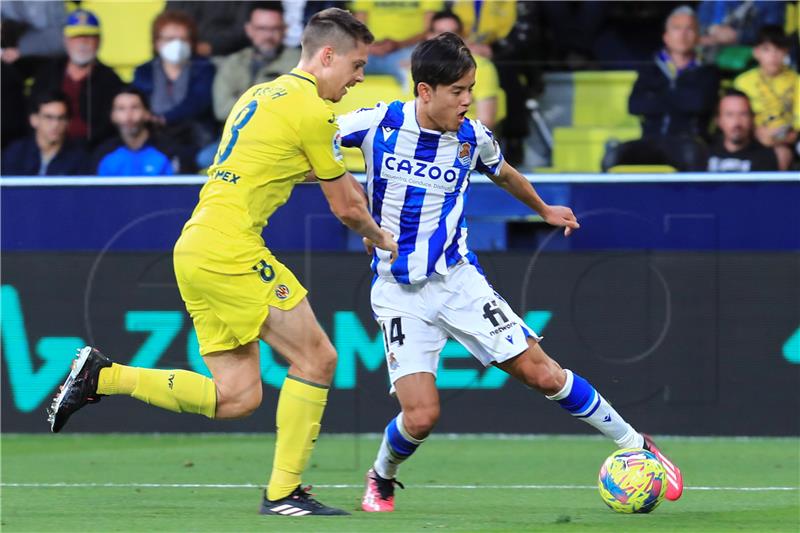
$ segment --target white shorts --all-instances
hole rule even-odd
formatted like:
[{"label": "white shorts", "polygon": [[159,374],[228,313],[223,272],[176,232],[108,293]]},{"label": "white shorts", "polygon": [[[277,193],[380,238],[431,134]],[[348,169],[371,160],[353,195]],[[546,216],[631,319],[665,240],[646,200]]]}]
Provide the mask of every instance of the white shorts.
[{"label": "white shorts", "polygon": [[373,311],[383,333],[388,370],[393,392],[395,380],[410,374],[425,372],[436,375],[441,351],[449,337],[454,338],[485,366],[506,361],[524,352],[528,347],[527,338],[531,337],[538,342],[542,339],[522,321],[502,297],[492,289],[484,276],[470,263],[461,263],[451,268],[447,276],[435,274],[425,282],[413,285],[401,284],[379,277],[371,288],[371,302]]}]

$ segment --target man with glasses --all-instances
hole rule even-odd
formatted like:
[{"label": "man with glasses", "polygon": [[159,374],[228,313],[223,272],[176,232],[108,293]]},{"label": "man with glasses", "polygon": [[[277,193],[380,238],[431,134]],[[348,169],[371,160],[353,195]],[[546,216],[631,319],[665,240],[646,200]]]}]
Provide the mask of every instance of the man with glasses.
[{"label": "man with glasses", "polygon": [[59,91],[44,91],[33,96],[29,122],[35,133],[10,145],[2,154],[2,175],[7,176],[42,176],[75,175],[86,173],[86,154],[81,147],[67,140],[67,127],[70,116],[70,109],[65,95]]},{"label": "man with glasses", "polygon": [[218,120],[224,121],[240,96],[251,86],[273,80],[279,76],[288,72],[298,64],[300,57],[300,48],[286,48],[282,45],[286,30],[281,1],[268,1],[266,2],[254,2],[251,6],[248,20],[244,26],[245,32],[253,46],[241,50],[226,57],[221,64],[214,80],[213,91],[214,114]]}]

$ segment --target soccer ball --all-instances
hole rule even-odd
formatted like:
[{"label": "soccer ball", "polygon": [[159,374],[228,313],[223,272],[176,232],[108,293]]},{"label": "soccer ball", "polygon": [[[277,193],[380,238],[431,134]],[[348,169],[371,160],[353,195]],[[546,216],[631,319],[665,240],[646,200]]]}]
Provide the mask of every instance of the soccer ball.
[{"label": "soccer ball", "polygon": [[659,505],[664,498],[667,488],[666,471],[654,454],[649,451],[642,449],[627,448],[616,451],[606,459],[599,472],[598,485],[601,498],[612,510],[622,513],[649,513]]}]

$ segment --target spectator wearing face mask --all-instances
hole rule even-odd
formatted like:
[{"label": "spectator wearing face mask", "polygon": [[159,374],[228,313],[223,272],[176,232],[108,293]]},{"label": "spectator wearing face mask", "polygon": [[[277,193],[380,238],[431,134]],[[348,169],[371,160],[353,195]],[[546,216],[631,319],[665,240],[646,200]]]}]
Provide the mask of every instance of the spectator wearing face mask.
[{"label": "spectator wearing face mask", "polygon": [[212,112],[212,87],[215,69],[212,63],[206,58],[194,55],[197,38],[195,21],[186,12],[166,10],[153,21],[152,38],[156,58],[136,68],[132,84],[145,95],[152,113],[152,121],[162,128],[165,136],[171,139],[181,160],[181,167],[191,169],[195,166],[194,160],[198,150],[212,141],[216,135],[216,125]]},{"label": "spectator wearing face mask", "polygon": [[68,57],[48,60],[37,72],[31,93],[33,96],[41,92],[64,91],[72,111],[67,128],[67,139],[84,142],[94,147],[114,133],[109,119],[112,100],[113,96],[123,84],[113,70],[96,59],[101,36],[100,22],[92,12],[84,10],[76,10],[69,17],[63,30],[65,47]]}]

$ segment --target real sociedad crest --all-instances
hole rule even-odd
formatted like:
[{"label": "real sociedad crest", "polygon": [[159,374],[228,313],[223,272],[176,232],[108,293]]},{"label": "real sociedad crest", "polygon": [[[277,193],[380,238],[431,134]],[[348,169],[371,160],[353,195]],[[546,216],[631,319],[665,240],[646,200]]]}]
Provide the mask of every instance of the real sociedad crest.
[{"label": "real sociedad crest", "polygon": [[459,148],[458,156],[458,160],[461,164],[465,166],[469,166],[471,162],[471,145],[467,142],[463,142]]}]

